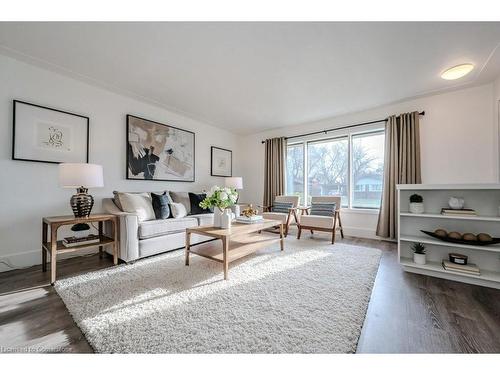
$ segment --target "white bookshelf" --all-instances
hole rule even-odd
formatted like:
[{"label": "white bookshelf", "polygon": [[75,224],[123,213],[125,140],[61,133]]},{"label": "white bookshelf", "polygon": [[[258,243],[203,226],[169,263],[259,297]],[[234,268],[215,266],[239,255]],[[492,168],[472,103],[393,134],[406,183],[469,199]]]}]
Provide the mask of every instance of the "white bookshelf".
[{"label": "white bookshelf", "polygon": [[[500,244],[484,246],[449,243],[426,235],[421,230],[433,231],[440,228],[451,231],[478,233],[488,233],[494,237],[500,237],[500,218],[498,214],[498,208],[500,204],[500,184],[457,184],[435,185],[416,184],[414,185],[398,185],[398,254],[399,262],[405,271],[500,289]],[[443,269],[441,265],[442,259],[447,259],[450,252],[455,252],[467,255],[470,263],[476,264],[480,269],[481,275],[468,275]],[[478,216],[462,216],[440,215],[441,208],[448,206],[448,200],[450,196],[462,197],[465,201],[465,207],[475,209]],[[427,262],[424,266],[413,262],[412,243],[420,242],[426,244],[426,254]],[[409,212],[409,197],[415,193],[421,195],[424,199],[425,212],[421,214],[414,214]]]}]

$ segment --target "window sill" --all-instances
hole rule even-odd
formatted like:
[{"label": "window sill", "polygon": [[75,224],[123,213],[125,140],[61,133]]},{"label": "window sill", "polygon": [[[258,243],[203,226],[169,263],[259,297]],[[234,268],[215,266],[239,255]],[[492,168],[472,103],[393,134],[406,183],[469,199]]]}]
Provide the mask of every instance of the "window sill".
[{"label": "window sill", "polygon": [[351,214],[361,214],[378,215],[380,210],[378,209],[373,209],[353,208],[341,208],[341,212],[343,212]]}]

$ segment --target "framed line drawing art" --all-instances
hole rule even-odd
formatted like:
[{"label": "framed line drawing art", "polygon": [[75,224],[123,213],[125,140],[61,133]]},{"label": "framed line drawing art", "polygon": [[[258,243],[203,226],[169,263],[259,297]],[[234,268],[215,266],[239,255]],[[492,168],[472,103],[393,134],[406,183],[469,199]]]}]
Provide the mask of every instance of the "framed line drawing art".
[{"label": "framed line drawing art", "polygon": [[226,177],[232,177],[232,152],[233,151],[213,146],[211,148],[211,176]]},{"label": "framed line drawing art", "polygon": [[13,127],[12,150],[12,159],[26,161],[50,163],[88,163],[89,157],[89,117],[13,99]]},{"label": "framed line drawing art", "polygon": [[126,162],[126,179],[136,180],[177,181],[195,182],[195,133],[190,131],[131,115],[127,115],[127,139]]}]

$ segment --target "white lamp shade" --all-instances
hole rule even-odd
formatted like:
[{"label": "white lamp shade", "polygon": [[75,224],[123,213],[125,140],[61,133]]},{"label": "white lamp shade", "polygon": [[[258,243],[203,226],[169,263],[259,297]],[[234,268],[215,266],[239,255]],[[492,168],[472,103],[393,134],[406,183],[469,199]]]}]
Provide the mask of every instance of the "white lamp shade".
[{"label": "white lamp shade", "polygon": [[237,189],[243,189],[243,182],[242,177],[229,177],[225,178],[225,186],[230,188]]},{"label": "white lamp shade", "polygon": [[82,163],[61,163],[59,166],[59,183],[61,187],[72,188],[77,188],[82,186],[87,188],[92,187],[103,187],[103,169],[101,165]]}]

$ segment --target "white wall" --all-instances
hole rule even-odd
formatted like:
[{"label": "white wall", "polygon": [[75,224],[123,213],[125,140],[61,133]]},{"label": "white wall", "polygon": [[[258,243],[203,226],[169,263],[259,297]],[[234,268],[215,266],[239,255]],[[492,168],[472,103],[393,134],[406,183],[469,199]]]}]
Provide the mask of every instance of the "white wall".
[{"label": "white wall", "polygon": [[[498,130],[493,102],[494,83],[476,87],[407,101],[357,113],[316,122],[286,128],[278,129],[249,136],[244,141],[244,155],[241,166],[244,173],[245,188],[241,198],[245,201],[254,202],[262,202],[263,190],[263,182],[264,148],[260,140],[277,136],[289,136],[384,118],[390,115],[404,112],[425,110],[425,116],[421,117],[421,133],[422,177],[423,183],[462,183],[497,182],[499,173],[498,142]],[[364,211],[346,210],[343,215],[343,223],[350,235],[370,237],[375,236],[377,214]],[[497,93],[500,99],[500,82]]]},{"label": "white wall", "polygon": [[[6,260],[18,267],[40,263],[41,217],[70,213],[69,200],[74,191],[58,187],[58,165],[11,160],[12,136],[12,100],[17,99],[88,116],[90,120],[90,141],[89,162],[104,165],[105,188],[90,190],[96,201],[94,212],[101,212],[101,198],[109,196],[113,190],[132,191],[170,190],[199,191],[216,183],[222,184],[224,179],[210,176],[210,145],[233,149],[233,175],[241,175],[241,153],[238,144],[238,137],[228,132],[148,104],[101,89],[0,55],[0,193],[1,204],[0,219],[0,260]],[[125,180],[126,114],[132,114],[196,132],[196,181],[192,183],[141,181]],[[9,269],[0,263],[0,271]]]}]

